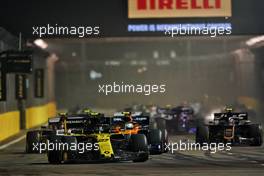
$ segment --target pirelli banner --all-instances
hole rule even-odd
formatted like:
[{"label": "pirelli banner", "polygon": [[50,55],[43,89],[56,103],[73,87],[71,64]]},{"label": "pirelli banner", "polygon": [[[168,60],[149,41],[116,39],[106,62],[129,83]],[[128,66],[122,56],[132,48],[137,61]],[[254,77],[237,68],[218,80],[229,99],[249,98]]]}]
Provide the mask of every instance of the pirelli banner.
[{"label": "pirelli banner", "polygon": [[188,17],[230,17],[232,14],[231,0],[128,0],[128,17],[131,18],[167,18]]}]

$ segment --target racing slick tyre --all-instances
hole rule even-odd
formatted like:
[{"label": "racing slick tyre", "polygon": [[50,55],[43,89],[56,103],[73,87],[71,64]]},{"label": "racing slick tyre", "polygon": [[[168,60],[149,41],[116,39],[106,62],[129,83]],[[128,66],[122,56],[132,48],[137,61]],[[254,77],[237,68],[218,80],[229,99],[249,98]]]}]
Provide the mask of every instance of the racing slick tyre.
[{"label": "racing slick tyre", "polygon": [[156,118],[157,128],[160,129],[166,129],[166,120],[161,118]]},{"label": "racing slick tyre", "polygon": [[59,145],[61,142],[61,137],[56,135],[51,135],[50,137],[49,135],[48,141],[48,145],[53,145],[53,148],[52,149],[48,149],[47,152],[48,160],[50,164],[62,164],[60,163],[64,160],[63,159],[62,151],[57,149],[56,147],[55,149],[55,146],[59,146]]},{"label": "racing slick tyre", "polygon": [[130,142],[130,146],[132,151],[134,152],[138,152],[138,156],[132,161],[135,162],[144,162],[148,160],[149,156],[148,145],[146,136],[143,134],[133,134],[132,136],[131,134]]},{"label": "racing slick tyre", "polygon": [[164,130],[161,130],[162,134],[162,146],[161,144],[162,149],[162,153],[164,153],[168,152],[168,150],[166,146],[167,143],[168,145],[168,133],[166,129],[162,129]]},{"label": "racing slick tyre", "polygon": [[208,135],[208,130],[206,126],[201,126],[203,125],[199,126],[196,128],[196,132],[195,139],[196,143],[198,143],[202,145],[203,143],[207,143],[209,142]]},{"label": "racing slick tyre", "polygon": [[65,163],[73,162],[76,157],[77,151],[74,151],[70,149],[71,144],[72,145],[76,145],[77,147],[77,141],[76,137],[72,136],[65,136],[62,138],[62,142],[63,140],[64,144],[68,144],[68,149],[63,151],[62,152],[62,161]]},{"label": "racing slick tyre", "polygon": [[[161,154],[163,151],[163,144],[162,135],[162,131],[158,129],[152,129],[154,130],[150,130],[148,138],[149,138],[148,142],[151,146],[151,148],[150,153],[153,154]],[[156,148],[153,148],[154,147]]]},{"label": "racing slick tyre", "polygon": [[41,135],[42,135],[41,131],[29,131],[28,133],[27,131],[26,138],[26,153],[39,153],[39,152],[36,148],[36,151],[34,145],[35,145],[40,142]]},{"label": "racing slick tyre", "polygon": [[152,122],[150,124],[150,129],[157,129],[157,125],[158,126],[156,121]]},{"label": "racing slick tyre", "polygon": [[255,146],[261,146],[263,142],[263,132],[261,126],[262,125],[257,124],[253,124],[249,126],[250,130],[250,136],[254,138],[253,141],[254,142],[250,145]]}]

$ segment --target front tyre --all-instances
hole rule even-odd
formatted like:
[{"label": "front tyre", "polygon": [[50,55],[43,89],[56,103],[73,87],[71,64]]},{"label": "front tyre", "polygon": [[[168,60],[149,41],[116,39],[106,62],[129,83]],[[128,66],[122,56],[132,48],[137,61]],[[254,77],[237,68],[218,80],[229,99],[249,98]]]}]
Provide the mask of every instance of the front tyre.
[{"label": "front tyre", "polygon": [[144,162],[148,160],[149,156],[148,145],[146,136],[143,134],[133,134],[135,135],[131,135],[130,141],[130,145],[131,149],[133,152],[137,152],[137,157],[132,161],[135,162]]},{"label": "front tyre", "polygon": [[258,124],[254,124],[250,125],[250,134],[253,138],[253,143],[250,145],[255,146],[261,146],[263,142],[263,132],[261,126]]},{"label": "front tyre", "polygon": [[[63,160],[63,152],[60,150],[56,150],[56,148],[52,149],[54,150],[48,150],[47,152],[48,160],[50,164],[61,164]],[[50,135],[48,141],[50,144],[54,144],[55,145],[61,143],[61,139],[60,137],[55,135],[51,135],[51,137]]]},{"label": "front tyre", "polygon": [[77,138],[73,136],[64,136],[62,139],[63,143],[68,145],[68,150],[66,150],[62,151],[62,160],[64,163],[68,162],[66,163],[73,162],[75,160],[77,153],[77,151],[75,150],[71,150],[71,147],[69,146],[73,145],[77,146]]},{"label": "front tyre", "polygon": [[26,153],[39,153],[39,151],[34,149],[34,145],[38,144],[39,142],[40,144],[41,139],[41,135],[42,135],[41,131],[37,130],[38,131],[31,131],[27,132],[26,137]]}]

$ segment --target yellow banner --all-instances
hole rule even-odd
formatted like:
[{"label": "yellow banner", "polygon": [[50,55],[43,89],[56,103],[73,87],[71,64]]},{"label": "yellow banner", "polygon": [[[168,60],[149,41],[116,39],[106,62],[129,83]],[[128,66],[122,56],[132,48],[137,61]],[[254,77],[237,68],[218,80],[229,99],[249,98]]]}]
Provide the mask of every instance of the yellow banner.
[{"label": "yellow banner", "polygon": [[131,18],[167,18],[188,17],[229,17],[232,15],[231,0],[128,0],[128,17]]}]

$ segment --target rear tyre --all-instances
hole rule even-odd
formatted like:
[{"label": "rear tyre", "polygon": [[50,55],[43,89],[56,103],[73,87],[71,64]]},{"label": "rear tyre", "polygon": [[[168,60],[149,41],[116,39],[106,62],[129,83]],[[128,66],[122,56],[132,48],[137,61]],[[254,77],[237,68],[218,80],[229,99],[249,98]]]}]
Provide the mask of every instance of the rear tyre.
[{"label": "rear tyre", "polygon": [[164,153],[168,152],[168,150],[166,146],[167,143],[168,145],[168,133],[166,129],[165,129],[161,131],[162,133],[162,147],[161,145],[162,149],[162,153]]},{"label": "rear tyre", "polygon": [[41,141],[41,135],[42,135],[41,131],[29,131],[28,133],[27,131],[26,138],[26,153],[39,153],[39,151],[37,148],[36,150],[34,146],[41,142],[40,139]]},{"label": "rear tyre", "polygon": [[253,141],[254,142],[250,145],[255,146],[261,146],[263,142],[263,132],[260,125],[256,124],[252,124],[254,125],[250,125],[250,136],[254,138]]},{"label": "rear tyre", "polygon": [[157,129],[158,127],[157,123],[158,122],[154,121],[150,123],[150,129]]},{"label": "rear tyre", "polygon": [[134,134],[136,135],[131,135],[130,142],[131,150],[134,152],[138,152],[138,156],[132,161],[134,162],[144,162],[148,160],[149,156],[148,145],[146,136],[143,134]]},{"label": "rear tyre", "polygon": [[166,129],[166,120],[161,118],[156,118],[157,128],[160,129]]},{"label": "rear tyre", "polygon": [[207,130],[206,126],[201,126],[203,125],[199,126],[198,126],[196,130],[196,134],[195,139],[196,143],[198,143],[202,145],[204,144],[202,143],[208,143],[209,141],[208,132],[208,128]]},{"label": "rear tyre", "polygon": [[149,138],[148,143],[153,147],[158,147],[158,149],[154,148],[155,149],[151,148],[150,153],[153,154],[161,154],[162,152],[163,141],[162,138],[162,131],[158,129],[153,129],[152,131],[151,129],[148,135]]}]

